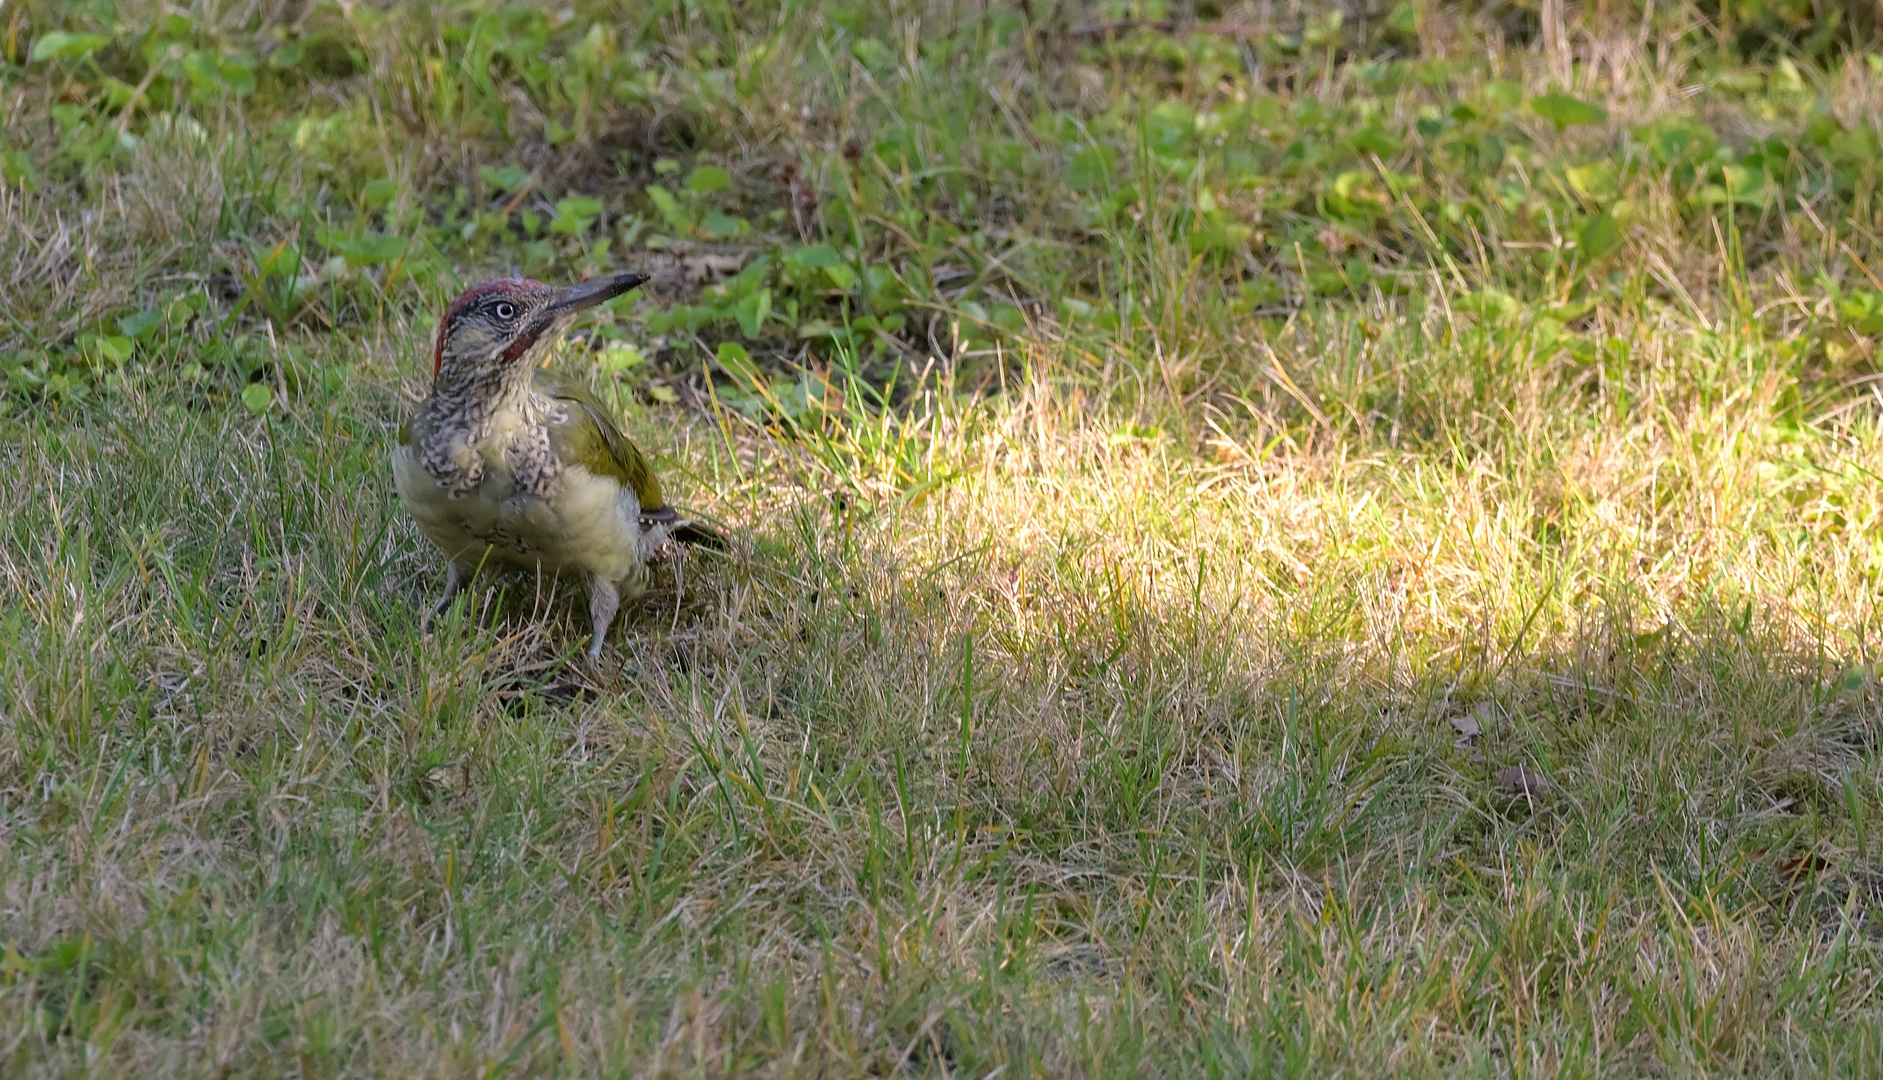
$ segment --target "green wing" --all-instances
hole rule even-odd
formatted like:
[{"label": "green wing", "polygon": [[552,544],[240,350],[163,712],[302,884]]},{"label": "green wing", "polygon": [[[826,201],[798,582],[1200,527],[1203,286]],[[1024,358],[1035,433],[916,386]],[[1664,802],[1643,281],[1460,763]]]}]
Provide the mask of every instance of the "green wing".
[{"label": "green wing", "polygon": [[399,444],[418,451],[424,441],[431,433],[431,423],[428,410],[421,404],[416,410],[404,418],[398,430]]},{"label": "green wing", "polygon": [[644,455],[617,427],[608,409],[585,386],[544,369],[537,369],[533,383],[535,391],[564,403],[567,420],[551,427],[551,438],[558,455],[565,461],[580,464],[593,473],[612,477],[635,492],[644,516],[667,507],[661,487]]}]

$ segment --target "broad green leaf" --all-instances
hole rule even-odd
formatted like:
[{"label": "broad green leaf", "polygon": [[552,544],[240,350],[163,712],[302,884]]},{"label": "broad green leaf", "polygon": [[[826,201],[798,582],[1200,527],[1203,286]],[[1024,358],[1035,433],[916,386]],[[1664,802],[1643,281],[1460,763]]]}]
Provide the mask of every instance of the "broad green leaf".
[{"label": "broad green leaf", "polygon": [[562,198],[556,203],[555,208],[558,217],[576,217],[591,218],[599,216],[605,208],[604,202],[591,197],[575,195]]},{"label": "broad green leaf", "polygon": [[1751,196],[1760,193],[1765,185],[1765,175],[1763,169],[1739,164],[1725,166],[1723,173],[1726,188],[1736,196]]},{"label": "broad green leaf", "polygon": [[181,61],[183,70],[192,85],[199,90],[208,91],[217,89],[221,83],[218,57],[213,53],[198,49],[185,55]]},{"label": "broad green leaf", "polygon": [[1803,140],[1811,145],[1821,147],[1827,146],[1832,138],[1844,130],[1842,124],[1829,111],[1814,111],[1807,122],[1802,133]]},{"label": "broad green leaf", "polygon": [[297,246],[285,240],[270,248],[251,248],[250,255],[255,264],[258,276],[266,278],[291,275],[297,271],[301,264],[301,252]]},{"label": "broad green leaf", "polygon": [[1828,147],[1833,154],[1841,158],[1863,163],[1874,160],[1878,154],[1878,144],[1875,136],[1868,128],[1859,128],[1840,132],[1828,138]]},{"label": "broad green leaf", "polygon": [[1552,320],[1558,323],[1567,323],[1583,317],[1596,308],[1597,302],[1591,297],[1542,309],[1538,313],[1544,320]]},{"label": "broad green leaf", "polygon": [[520,189],[529,181],[530,173],[518,166],[510,165],[499,168],[480,166],[479,173],[484,182],[499,191],[511,194]]},{"label": "broad green leaf", "polygon": [[37,174],[30,152],[24,149],[0,151],[0,182],[7,186],[18,186],[27,191],[37,191]]},{"label": "broad green leaf", "polygon": [[104,35],[96,33],[53,31],[42,36],[35,42],[30,59],[35,62],[51,59],[80,59],[87,57],[109,43],[110,39]]},{"label": "broad green leaf", "polygon": [[1148,115],[1146,126],[1152,149],[1158,153],[1166,155],[1178,154],[1186,149],[1194,135],[1195,125],[1195,110],[1189,105],[1180,101],[1164,101],[1155,106]]},{"label": "broad green leaf", "polygon": [[123,317],[117,322],[120,332],[130,339],[141,339],[160,324],[163,318],[162,312],[152,309],[145,309],[134,314]]},{"label": "broad green leaf", "polygon": [[389,204],[398,195],[398,185],[396,181],[388,178],[383,178],[367,183],[362,190],[362,201],[369,209],[379,209]]},{"label": "broad green leaf", "polygon": [[826,243],[797,247],[786,254],[783,259],[789,266],[799,269],[815,269],[841,265],[843,261],[841,257],[832,246]]},{"label": "broad green leaf", "polygon": [[603,369],[613,372],[619,372],[643,365],[647,361],[643,353],[634,345],[623,342],[610,342],[599,354],[599,362]]},{"label": "broad green leaf", "polygon": [[1403,147],[1402,141],[1376,122],[1351,136],[1350,141],[1355,150],[1385,158],[1398,154]]},{"label": "broad green leaf", "polygon": [[1188,237],[1189,247],[1193,254],[1209,251],[1231,251],[1240,249],[1253,236],[1253,228],[1241,222],[1232,220],[1224,212],[1203,213]]},{"label": "broad green leaf", "polygon": [[879,314],[883,314],[901,306],[907,296],[906,288],[889,266],[873,265],[865,268],[862,283],[868,295],[870,304]]},{"label": "broad green leaf", "polygon": [[1354,169],[1345,171],[1335,176],[1329,187],[1326,207],[1333,214],[1351,224],[1373,218],[1384,210],[1385,204],[1382,194],[1374,184],[1373,170]]},{"label": "broad green leaf", "polygon": [[684,187],[697,194],[708,194],[729,189],[732,183],[730,173],[725,169],[715,165],[702,165],[695,168],[686,178]]},{"label": "broad green leaf", "polygon": [[1612,198],[1617,192],[1615,168],[1612,162],[1604,160],[1565,169],[1565,176],[1572,189],[1586,198],[1604,200]]},{"label": "broad green leaf", "polygon": [[1552,93],[1531,98],[1529,103],[1531,110],[1539,116],[1549,121],[1560,131],[1572,126],[1597,124],[1605,121],[1609,116],[1605,107],[1563,94]]},{"label": "broad green leaf", "polygon": [[851,54],[873,73],[881,73],[891,69],[895,63],[895,54],[888,46],[873,38],[862,38],[851,44]]},{"label": "broad green leaf", "polygon": [[1605,257],[1620,248],[1624,240],[1623,228],[1614,217],[1607,213],[1602,213],[1590,219],[1582,225],[1577,234],[1577,248],[1586,261],[1592,261]]},{"label": "broad green leaf", "polygon": [[1883,332],[1883,295],[1869,290],[1853,290],[1840,299],[1837,305],[1839,313],[1847,324],[1860,333],[1874,335]]},{"label": "broad green leaf", "polygon": [[182,321],[206,309],[208,305],[208,298],[202,291],[190,291],[178,295],[165,306],[170,319]]},{"label": "broad green leaf", "polygon": [[241,393],[240,400],[245,409],[256,415],[260,415],[268,411],[274,400],[273,389],[265,383],[249,383]]},{"label": "broad green leaf", "polygon": [[757,338],[771,310],[771,294],[769,289],[763,289],[741,300],[737,307],[736,314],[742,330],[747,338]]},{"label": "broad green leaf", "polygon": [[747,224],[744,219],[717,211],[710,211],[700,220],[700,229],[716,239],[728,239],[739,235],[745,231]]},{"label": "broad green leaf", "polygon": [[105,76],[102,85],[104,100],[108,107],[114,110],[121,110],[129,106],[137,96],[137,89],[133,85],[111,76]]},{"label": "broad green leaf", "polygon": [[[915,136],[906,126],[893,124],[880,131],[873,143],[872,153],[880,161],[895,171],[916,167],[919,154]],[[1009,143],[1001,140],[999,153],[1005,153]]]},{"label": "broad green leaf", "polygon": [[130,359],[134,350],[132,338],[125,336],[109,336],[100,339],[100,353],[108,360],[115,364],[122,364]]},{"label": "broad green leaf", "polygon": [[586,232],[606,207],[601,201],[587,196],[574,195],[562,198],[555,205],[555,214],[550,226],[550,232],[565,235],[579,235]]},{"label": "broad green leaf", "polygon": [[763,386],[767,380],[756,368],[749,352],[743,345],[735,342],[723,342],[717,347],[716,358],[721,368],[732,376],[736,383],[744,387]]},{"label": "broad green leaf", "polygon": [[252,70],[252,66],[234,62],[225,57],[218,65],[217,74],[222,85],[237,96],[244,96],[254,92],[257,86],[257,82]]},{"label": "broad green leaf", "polygon": [[1387,28],[1400,35],[1408,37],[1416,35],[1418,23],[1418,10],[1416,5],[1407,0],[1400,0],[1389,12],[1386,22]]},{"label": "broad green leaf", "polygon": [[1494,79],[1484,84],[1481,91],[1486,100],[1505,109],[1515,108],[1522,100],[1522,88],[1510,80]]},{"label": "broad green leaf", "polygon": [[1494,288],[1487,288],[1463,296],[1452,302],[1455,309],[1476,314],[1485,319],[1496,321],[1512,318],[1521,310],[1521,303],[1510,294]]},{"label": "broad green leaf", "polygon": [[1672,117],[1656,123],[1648,141],[1650,146],[1663,163],[1682,161],[1698,161],[1711,156],[1718,142],[1717,134],[1704,123],[1686,117]]},{"label": "broad green leaf", "polygon": [[673,194],[660,185],[649,185],[644,190],[670,228],[683,235],[692,233],[695,223],[693,216],[681,206]]},{"label": "broad green leaf", "polygon": [[1365,195],[1364,188],[1372,178],[1370,173],[1358,169],[1344,171],[1336,176],[1332,185],[1333,192],[1341,198],[1351,200]]},{"label": "broad green leaf", "polygon": [[1695,197],[1698,203],[1712,205],[1741,205],[1760,206],[1769,201],[1770,194],[1766,189],[1765,175],[1762,169],[1732,163],[1722,169],[1723,184],[1704,184]]}]

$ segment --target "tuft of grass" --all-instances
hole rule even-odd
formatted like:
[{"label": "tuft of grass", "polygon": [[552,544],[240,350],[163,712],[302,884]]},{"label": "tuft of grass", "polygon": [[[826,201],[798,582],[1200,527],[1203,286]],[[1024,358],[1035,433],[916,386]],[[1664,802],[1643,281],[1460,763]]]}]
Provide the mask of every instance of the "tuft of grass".
[{"label": "tuft of grass", "polygon": [[[1877,71],[1859,22],[1785,30],[1788,9],[1743,6],[1703,34],[1695,11],[1407,5],[1343,17],[1235,4],[1206,19],[1157,5],[584,4],[565,11],[459,2],[420,5],[13,5],[0,38],[0,582],[0,1073],[131,1075],[1874,1075],[1883,1052],[1876,601],[1879,570]],[[605,675],[583,674],[581,599],[550,583],[507,578],[420,635],[441,572],[386,483],[392,431],[420,394],[436,305],[462,283],[509,270],[564,278],[650,266],[662,288],[601,315],[555,358],[609,394],[682,503],[734,531],[731,556],[677,558],[613,637]]]}]

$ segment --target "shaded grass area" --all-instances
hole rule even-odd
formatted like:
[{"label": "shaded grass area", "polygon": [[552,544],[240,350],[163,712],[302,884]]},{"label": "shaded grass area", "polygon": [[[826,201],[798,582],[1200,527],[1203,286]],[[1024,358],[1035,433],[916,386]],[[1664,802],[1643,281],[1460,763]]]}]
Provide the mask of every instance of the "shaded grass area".
[{"label": "shaded grass area", "polygon": [[[583,28],[470,9],[315,8],[301,20],[192,10],[188,27],[31,7],[34,32],[99,33],[106,43],[5,69],[12,176],[1,199],[11,369],[0,486],[0,1050],[11,1074],[577,1074],[1872,1075],[1881,1059],[1876,633],[1878,454],[1868,335],[1870,65],[1713,56],[1667,25],[1659,52],[1591,18],[1558,46],[1477,12],[1418,7],[1410,29],[1234,8],[1223,21],[1271,19],[1276,40],[1086,30],[1107,11],[921,12],[585,13],[625,60],[583,106]],[[547,275],[667,259],[673,289],[569,344],[555,361],[597,379],[685,504],[737,528],[733,555],[685,559],[625,618],[600,676],[582,672],[580,598],[513,578],[418,634],[441,574],[384,480],[391,430],[422,389],[431,307],[452,282],[517,256]],[[904,221],[869,203],[902,182],[846,146],[886,146],[894,110],[965,117],[929,163],[980,162]],[[455,138],[479,157],[368,177],[292,134],[303,119],[391,111],[408,127],[327,129],[430,161]],[[1476,142],[1528,133],[1532,156],[1456,163],[1394,193],[1429,92]],[[634,203],[584,216],[565,164],[641,123],[608,184],[668,183],[676,212]],[[1239,121],[1211,159],[1209,109],[1266,100],[1345,159],[1288,164],[1288,142]],[[552,67],[494,59],[453,90],[407,23],[484,26],[435,38],[453,60],[508,32]],[[91,161],[51,109],[92,93],[141,140]],[[1052,124],[942,78],[972,62],[1054,88]],[[1443,63],[1482,45],[1495,64],[1383,99],[1367,64]],[[1568,70],[1614,120],[1557,131],[1534,106]],[[157,32],[234,58],[201,80],[134,62]],[[533,189],[452,197],[453,176],[525,167],[534,139],[556,150]],[[1704,159],[1629,157],[1697,116],[1726,132]],[[1061,196],[1076,168],[1118,172],[1116,222]],[[1594,269],[1566,243],[1602,217],[1626,231]],[[1240,137],[1252,139],[1249,185],[1210,187]],[[1816,154],[1792,173],[1761,163],[1780,135]],[[928,56],[916,19],[955,19],[949,52]],[[301,85],[326,91],[303,114],[267,119]],[[1448,111],[1517,95],[1496,121]],[[278,274],[267,260],[287,236],[304,250]],[[110,97],[153,72],[144,105]],[[424,250],[381,260],[376,236]]]}]

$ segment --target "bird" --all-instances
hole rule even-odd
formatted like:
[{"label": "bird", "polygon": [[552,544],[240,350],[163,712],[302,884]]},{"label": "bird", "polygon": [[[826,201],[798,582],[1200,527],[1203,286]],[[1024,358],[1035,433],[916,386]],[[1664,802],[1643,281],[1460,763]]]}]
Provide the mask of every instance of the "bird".
[{"label": "bird", "polygon": [[669,503],[645,455],[621,431],[608,408],[584,385],[541,366],[549,348],[581,313],[645,284],[648,274],[622,273],[562,288],[519,277],[487,281],[467,289],[451,302],[440,319],[433,347],[433,379],[429,395],[403,426],[390,459],[394,483],[403,505],[423,535],[445,555],[448,568],[444,596],[424,618],[427,629],[480,568],[531,570],[584,583],[592,627],[588,659],[595,665],[620,604],[645,593],[648,561],[672,539],[723,549],[724,536],[682,517]]}]

